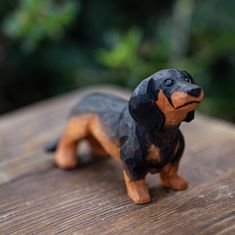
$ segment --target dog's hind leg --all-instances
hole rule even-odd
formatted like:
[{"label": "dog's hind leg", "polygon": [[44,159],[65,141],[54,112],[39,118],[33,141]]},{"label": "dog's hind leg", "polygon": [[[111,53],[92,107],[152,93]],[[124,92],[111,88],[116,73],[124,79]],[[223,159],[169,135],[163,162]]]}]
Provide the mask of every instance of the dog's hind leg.
[{"label": "dog's hind leg", "polygon": [[91,135],[87,137],[87,140],[91,149],[91,155],[93,156],[104,157],[108,157],[110,156],[107,152],[97,140]]},{"label": "dog's hind leg", "polygon": [[77,163],[77,146],[79,142],[88,136],[89,128],[89,123],[91,115],[86,114],[88,115],[82,115],[74,117],[71,118],[67,124],[63,133],[60,139],[60,141],[56,150],[55,157],[55,161],[57,165],[61,168],[68,169],[72,169],[76,167]]}]

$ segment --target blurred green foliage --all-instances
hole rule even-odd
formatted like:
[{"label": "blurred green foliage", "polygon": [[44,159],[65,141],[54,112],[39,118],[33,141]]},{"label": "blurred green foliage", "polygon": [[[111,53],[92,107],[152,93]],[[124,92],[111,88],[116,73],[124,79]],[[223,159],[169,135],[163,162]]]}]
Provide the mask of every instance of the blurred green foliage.
[{"label": "blurred green foliage", "polygon": [[14,39],[22,39],[22,46],[24,51],[32,51],[38,45],[41,40],[48,38],[56,38],[63,33],[63,28],[69,25],[75,17],[79,7],[76,1],[67,1],[59,3],[54,0],[23,0],[19,2],[19,7],[11,13],[9,15],[5,20],[3,26],[3,31],[9,36]]},{"label": "blurred green foliage", "polygon": [[30,102],[83,86],[101,83],[110,83],[132,88],[141,80],[160,69],[171,67],[187,70],[204,88],[206,92],[206,98],[201,107],[201,112],[230,120],[235,122],[235,22],[234,18],[235,2],[228,0],[169,0],[165,1],[155,0],[138,1],[130,0],[101,0],[97,1],[87,0],[74,1],[57,0],[21,0],[17,6],[10,3],[0,3],[0,19],[2,19],[2,33],[0,37],[0,98],[2,102],[2,112]]}]

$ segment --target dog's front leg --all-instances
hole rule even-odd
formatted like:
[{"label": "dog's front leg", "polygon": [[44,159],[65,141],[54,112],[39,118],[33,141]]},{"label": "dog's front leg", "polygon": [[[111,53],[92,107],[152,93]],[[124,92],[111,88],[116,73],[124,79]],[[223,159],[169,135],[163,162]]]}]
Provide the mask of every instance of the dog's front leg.
[{"label": "dog's front leg", "polygon": [[137,204],[142,204],[147,203],[150,201],[150,197],[148,187],[146,183],[144,178],[139,180],[134,180],[130,178],[125,170],[124,171],[124,178],[127,190],[128,196]]},{"label": "dog's front leg", "polygon": [[178,164],[170,163],[168,163],[162,170],[160,173],[161,180],[163,185],[167,188],[169,188],[176,191],[182,190],[186,189],[188,185],[187,181],[182,178],[182,177],[178,175]]},{"label": "dog's front leg", "polygon": [[160,176],[162,184],[167,188],[177,191],[186,189],[188,186],[188,184],[186,180],[185,180],[180,176],[178,174],[179,163],[183,153],[184,147],[184,140],[183,135],[179,132],[177,148],[176,151],[177,149],[175,156],[171,162],[164,166],[160,173]]}]

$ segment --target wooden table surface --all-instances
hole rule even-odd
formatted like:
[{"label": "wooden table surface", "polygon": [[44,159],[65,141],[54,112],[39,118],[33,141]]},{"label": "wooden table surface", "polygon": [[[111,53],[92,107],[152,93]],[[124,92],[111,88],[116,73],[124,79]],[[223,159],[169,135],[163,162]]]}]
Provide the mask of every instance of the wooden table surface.
[{"label": "wooden table surface", "polygon": [[[53,155],[43,152],[44,145],[56,137],[62,130],[69,110],[85,92],[78,91],[73,93],[34,105],[0,117],[0,234],[95,234],[187,234],[235,234],[235,127],[225,122],[198,115],[191,124],[183,124],[181,128],[186,138],[186,148],[180,169],[181,174],[189,181],[190,187],[185,191],[175,193],[169,190],[164,189],[160,184],[158,175],[151,175],[147,177],[152,199],[151,203],[144,205],[136,205],[127,197],[122,176],[121,166],[112,159],[94,160],[89,163],[84,157],[82,163],[75,171],[64,171],[56,168],[53,162]],[[96,89],[109,91],[123,95],[128,97],[128,93],[112,87]]]}]

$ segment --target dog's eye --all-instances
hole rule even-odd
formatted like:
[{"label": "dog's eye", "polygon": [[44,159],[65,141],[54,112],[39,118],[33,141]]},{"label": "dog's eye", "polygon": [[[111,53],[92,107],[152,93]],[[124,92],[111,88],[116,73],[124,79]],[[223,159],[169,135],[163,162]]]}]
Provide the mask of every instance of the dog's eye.
[{"label": "dog's eye", "polygon": [[191,80],[190,79],[186,77],[185,79],[184,77],[184,81],[189,82],[187,83],[191,83]]},{"label": "dog's eye", "polygon": [[173,80],[169,79],[168,79],[164,82],[165,84],[165,85],[169,87],[173,85]]}]

